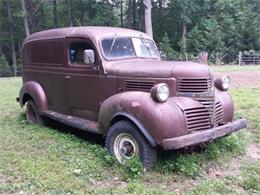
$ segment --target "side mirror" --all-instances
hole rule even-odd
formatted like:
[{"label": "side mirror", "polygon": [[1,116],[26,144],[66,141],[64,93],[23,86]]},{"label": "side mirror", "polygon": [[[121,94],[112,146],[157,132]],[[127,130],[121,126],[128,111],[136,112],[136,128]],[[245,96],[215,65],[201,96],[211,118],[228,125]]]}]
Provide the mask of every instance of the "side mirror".
[{"label": "side mirror", "polygon": [[88,50],[84,50],[84,63],[87,64],[94,64],[95,62],[95,55],[93,50],[89,49]]}]

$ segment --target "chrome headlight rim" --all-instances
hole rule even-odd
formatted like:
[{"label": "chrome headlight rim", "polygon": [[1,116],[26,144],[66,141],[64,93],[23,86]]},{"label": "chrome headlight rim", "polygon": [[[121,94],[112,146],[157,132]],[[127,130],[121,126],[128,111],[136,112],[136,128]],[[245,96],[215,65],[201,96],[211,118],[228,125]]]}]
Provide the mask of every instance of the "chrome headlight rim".
[{"label": "chrome headlight rim", "polygon": [[167,101],[170,95],[170,90],[169,86],[165,83],[159,83],[152,87],[151,91],[151,95],[154,100],[158,102],[162,103]]},{"label": "chrome headlight rim", "polygon": [[225,76],[219,77],[214,80],[214,81],[216,88],[220,89],[218,90],[227,91],[229,89],[230,85],[230,79],[226,74]]}]

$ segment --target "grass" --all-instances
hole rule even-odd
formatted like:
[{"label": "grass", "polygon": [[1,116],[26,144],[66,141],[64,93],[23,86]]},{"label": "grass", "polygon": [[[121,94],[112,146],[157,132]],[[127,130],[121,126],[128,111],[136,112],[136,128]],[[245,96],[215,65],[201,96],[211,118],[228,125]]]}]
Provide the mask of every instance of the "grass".
[{"label": "grass", "polygon": [[[15,100],[22,82],[20,78],[1,79],[0,80],[0,193],[17,193],[21,192],[28,193],[51,193],[58,194],[69,193],[84,194],[88,193],[97,194],[181,194],[209,194],[260,193],[259,184],[260,180],[259,175],[260,166],[259,162],[248,158],[246,154],[247,148],[250,144],[259,144],[259,138],[260,110],[260,88],[235,89],[231,90],[236,107],[236,118],[245,117],[249,120],[250,130],[236,133],[208,145],[205,150],[195,151],[179,151],[161,152],[158,162],[152,170],[148,171],[143,170],[139,163],[134,160],[126,166],[121,166],[112,157],[108,155],[101,142],[91,140],[92,135],[75,132],[67,127],[65,131],[34,125],[28,125],[25,120],[24,110],[20,109]],[[224,176],[213,180],[208,172],[212,168],[223,170]],[[227,175],[232,161],[239,161],[238,170]]]},{"label": "grass", "polygon": [[248,162],[243,168],[243,176],[244,176],[242,180],[241,185],[247,190],[249,190],[253,192],[258,192],[260,191],[260,187],[259,183],[260,179],[260,175],[259,162]]},{"label": "grass", "polygon": [[213,65],[215,66],[211,66],[214,72],[223,72],[221,73],[228,72],[240,72],[247,71],[251,72],[256,71],[260,71],[260,66],[258,65],[244,65],[238,66],[240,65],[225,65],[217,66]]}]

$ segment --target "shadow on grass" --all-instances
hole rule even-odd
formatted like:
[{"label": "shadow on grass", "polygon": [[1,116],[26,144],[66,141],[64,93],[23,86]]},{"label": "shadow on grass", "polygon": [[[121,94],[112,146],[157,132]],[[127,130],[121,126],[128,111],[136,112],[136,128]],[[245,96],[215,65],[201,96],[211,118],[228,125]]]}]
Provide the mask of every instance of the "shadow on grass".
[{"label": "shadow on grass", "polygon": [[[165,151],[159,149],[158,161],[157,161],[151,171],[157,172],[163,174],[178,173],[187,176],[196,176],[200,174],[203,167],[207,162],[220,159],[223,155],[227,156],[231,156],[238,155],[242,154],[245,148],[243,134],[236,134],[219,139],[211,143],[205,144],[201,146],[190,147],[183,149],[179,150]],[[80,130],[63,124],[54,120],[48,119],[48,126],[54,130],[58,131],[62,133],[71,134],[91,144],[99,144],[98,150],[93,151],[98,158],[106,164],[105,166],[109,166],[116,169],[120,169],[128,177],[134,178],[141,175],[142,171],[136,162],[130,163],[128,167],[121,166],[117,163],[113,157],[110,157],[104,148],[104,138],[100,135],[95,134]],[[25,114],[20,114],[18,121],[25,121]]]},{"label": "shadow on grass", "polygon": [[[62,133],[71,134],[81,139],[83,139],[86,141],[103,146],[104,146],[104,137],[101,135],[85,131],[69,126],[54,120],[45,117],[44,119],[46,122],[46,127],[56,130]],[[21,113],[18,118],[19,121],[26,121],[26,115],[25,113]]]}]

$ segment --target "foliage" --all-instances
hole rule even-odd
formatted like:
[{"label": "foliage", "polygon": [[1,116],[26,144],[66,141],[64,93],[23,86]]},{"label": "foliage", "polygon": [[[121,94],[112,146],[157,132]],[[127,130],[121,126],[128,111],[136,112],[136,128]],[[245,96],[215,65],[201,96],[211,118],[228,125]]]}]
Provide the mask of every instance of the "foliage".
[{"label": "foliage", "polygon": [[140,161],[136,158],[131,158],[133,159],[128,160],[124,166],[125,166],[124,169],[127,174],[129,178],[127,179],[138,179],[142,176],[144,172],[144,168]]},{"label": "foliage", "polygon": [[242,182],[242,186],[247,190],[253,191],[260,191],[260,187],[259,185],[260,179],[260,175],[259,162],[251,162],[245,165],[244,165],[243,169],[243,173],[245,177],[244,178]]},{"label": "foliage", "polygon": [[162,38],[162,40],[163,41],[159,42],[159,47],[160,51],[164,52],[162,53],[166,55],[165,58],[168,60],[179,59],[177,58],[181,55],[179,53],[173,50],[170,44],[170,41],[168,36],[166,32],[165,34]]},{"label": "foliage", "polygon": [[7,77],[12,75],[12,73],[9,66],[5,56],[1,56],[3,57],[0,57],[0,77]]},{"label": "foliage", "polygon": [[[209,57],[212,64],[216,61],[215,57],[217,52],[223,57],[220,60],[226,63],[235,62],[239,51],[260,50],[260,11],[259,0],[215,0],[205,1],[183,0],[153,0],[152,18],[153,24],[154,38],[166,55],[168,60],[177,59],[184,59],[186,51],[188,56],[197,56],[199,52],[205,51],[209,53]],[[72,1],[73,22],[75,26],[86,26],[90,25],[111,26],[121,26],[140,30],[144,30],[144,7],[141,0],[130,0],[126,1],[116,0],[92,0],[86,1],[80,0],[78,1]],[[54,27],[53,12],[53,1],[27,0],[25,2],[30,32],[32,33]],[[21,46],[25,36],[24,24],[22,19],[25,15],[21,8],[21,1],[10,0],[13,23],[15,42],[17,57],[20,58]],[[11,58],[11,53],[9,25],[7,18],[6,1],[0,1],[0,44],[10,66]],[[70,22],[67,14],[68,9],[66,0],[56,0],[57,3],[58,27],[64,27],[69,26]],[[186,34],[182,31],[186,25]]]}]

